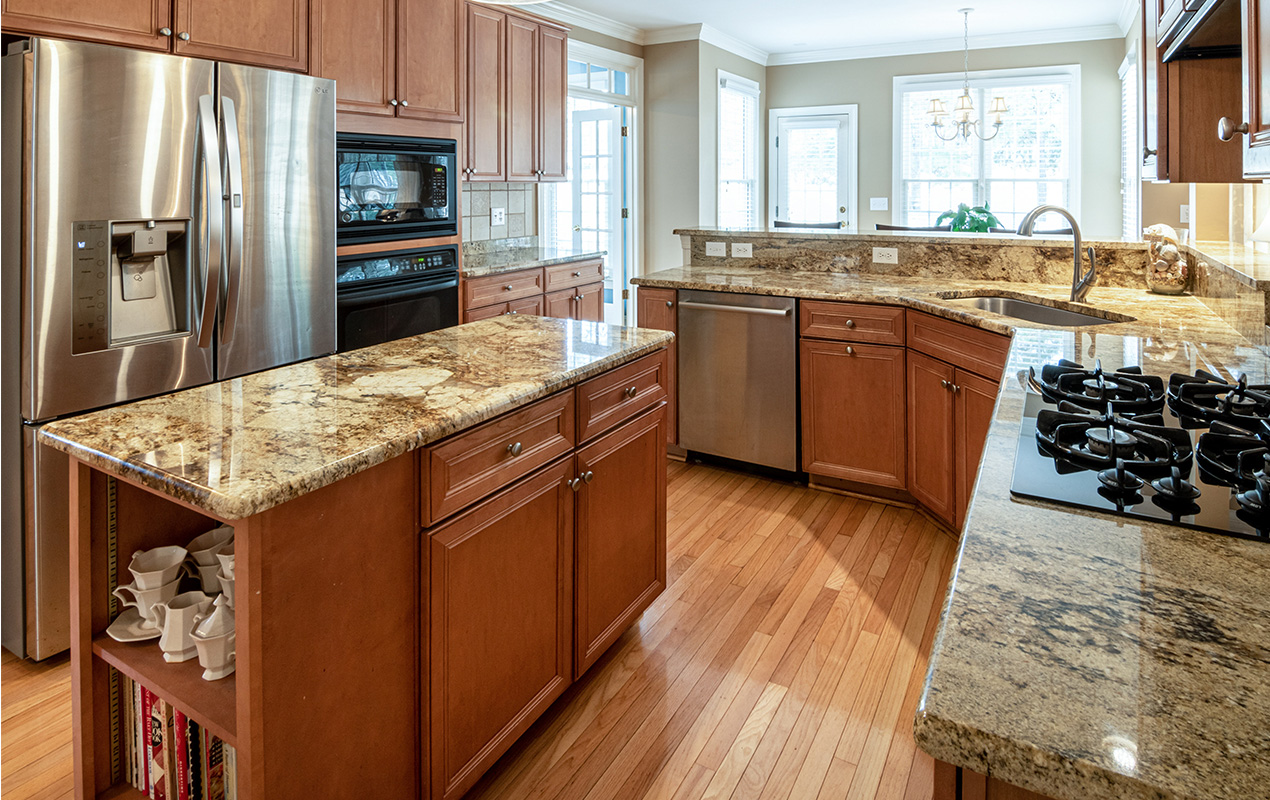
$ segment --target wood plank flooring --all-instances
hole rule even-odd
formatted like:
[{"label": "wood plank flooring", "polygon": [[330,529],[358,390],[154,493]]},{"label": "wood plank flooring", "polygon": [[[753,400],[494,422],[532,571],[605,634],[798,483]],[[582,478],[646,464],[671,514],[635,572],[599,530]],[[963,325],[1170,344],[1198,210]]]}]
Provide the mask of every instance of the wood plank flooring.
[{"label": "wood plank flooring", "polygon": [[[479,800],[771,799],[930,800],[933,761],[914,746],[911,727],[956,542],[916,512],[711,467],[669,462],[668,588],[632,629],[540,719],[467,796]],[[41,664],[26,663],[5,653],[1,683],[3,799],[71,797],[69,670],[66,656]]]}]

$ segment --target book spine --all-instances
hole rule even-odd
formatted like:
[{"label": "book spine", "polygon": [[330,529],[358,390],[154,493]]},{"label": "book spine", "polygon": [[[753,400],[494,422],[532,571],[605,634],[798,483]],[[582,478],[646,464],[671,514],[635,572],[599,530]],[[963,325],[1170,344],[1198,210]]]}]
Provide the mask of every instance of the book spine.
[{"label": "book spine", "polygon": [[131,679],[123,678],[120,693],[121,723],[122,755],[122,779],[135,786],[132,776],[131,769],[132,739],[131,734],[131,726],[132,698],[131,691],[132,683]]},{"label": "book spine", "polygon": [[174,733],[171,751],[173,753],[176,772],[174,783],[178,800],[190,800],[188,782],[189,774],[186,745],[188,733],[188,719],[183,712],[177,710],[174,714]]},{"label": "book spine", "polygon": [[142,754],[143,758],[143,770],[142,781],[144,788],[142,789],[150,798],[154,797],[152,776],[150,772],[153,754],[152,718],[154,697],[148,689],[142,688],[142,709],[141,726],[143,733],[144,750]]},{"label": "book spine", "polygon": [[132,759],[132,785],[138,790],[144,792],[142,769],[142,761],[144,750],[142,735],[143,727],[141,709],[143,688],[134,681],[133,686],[133,702],[132,735],[133,744]]},{"label": "book spine", "polygon": [[205,800],[225,800],[224,781],[223,744],[220,739],[209,734],[208,736],[207,781],[208,789]]},{"label": "book spine", "polygon": [[224,755],[224,762],[225,766],[224,775],[225,796],[226,800],[237,800],[236,749],[227,744],[223,747]]},{"label": "book spine", "polygon": [[165,762],[166,749],[165,742],[167,709],[165,700],[156,696],[152,704],[152,761],[150,766],[152,794],[153,800],[168,800],[166,789],[167,779],[167,766]]},{"label": "book spine", "polygon": [[204,794],[202,781],[203,777],[202,761],[201,728],[195,720],[187,720],[188,730],[185,744],[188,767],[188,781],[190,796],[190,800],[203,800]]}]

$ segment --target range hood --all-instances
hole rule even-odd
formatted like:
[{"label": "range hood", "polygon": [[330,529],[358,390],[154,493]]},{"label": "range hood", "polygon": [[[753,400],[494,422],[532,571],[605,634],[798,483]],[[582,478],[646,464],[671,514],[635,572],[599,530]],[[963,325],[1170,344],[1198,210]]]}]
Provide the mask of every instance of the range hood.
[{"label": "range hood", "polygon": [[1184,59],[1240,57],[1242,48],[1241,11],[1239,0],[1182,0],[1183,10],[1173,23],[1166,29],[1158,32],[1157,45],[1162,54],[1162,61],[1167,62]]}]

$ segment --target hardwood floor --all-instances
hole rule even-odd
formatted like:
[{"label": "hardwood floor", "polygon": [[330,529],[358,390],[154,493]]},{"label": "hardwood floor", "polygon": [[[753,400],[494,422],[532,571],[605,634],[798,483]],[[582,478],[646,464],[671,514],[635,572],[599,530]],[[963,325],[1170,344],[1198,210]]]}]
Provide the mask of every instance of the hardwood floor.
[{"label": "hardwood floor", "polygon": [[[911,725],[955,549],[954,540],[916,512],[711,467],[669,463],[668,588],[630,631],[524,735],[467,796],[484,800],[706,798],[929,800],[932,793],[933,760],[914,747]],[[69,797],[71,772],[69,674],[66,656],[41,664],[28,663],[4,654],[3,679],[3,799]]]}]

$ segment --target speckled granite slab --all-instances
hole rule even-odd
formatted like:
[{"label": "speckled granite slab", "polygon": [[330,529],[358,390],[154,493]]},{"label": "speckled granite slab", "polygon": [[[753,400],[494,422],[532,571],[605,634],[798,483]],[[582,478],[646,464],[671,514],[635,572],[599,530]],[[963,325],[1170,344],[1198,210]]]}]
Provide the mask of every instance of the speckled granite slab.
[{"label": "speckled granite slab", "polygon": [[1270,545],[1033,501],[1016,501],[1009,494],[1022,415],[1026,368],[1064,358],[1114,367],[1133,362],[1160,376],[1202,368],[1225,375],[1244,373],[1254,382],[1270,382],[1270,358],[1197,298],[1152,296],[1141,289],[1095,287],[1088,298],[1090,305],[1137,317],[1136,321],[1079,329],[1037,326],[961,307],[941,294],[994,292],[1059,300],[1069,288],[1000,282],[971,282],[697,266],[655,273],[636,280],[640,285],[721,290],[904,305],[1013,335],[1009,357],[915,724],[917,744],[935,757],[1062,800],[1100,800],[1180,798],[1267,798],[1270,790]]},{"label": "speckled granite slab", "polygon": [[528,316],[504,316],[213,384],[51,423],[40,429],[40,441],[100,468],[193,504],[223,519],[241,519],[322,487],[664,347],[674,336],[665,332]]},{"label": "speckled granite slab", "polygon": [[545,247],[513,248],[485,253],[464,251],[462,274],[468,278],[480,277],[518,270],[593,259],[603,257],[607,251],[581,253]]}]

